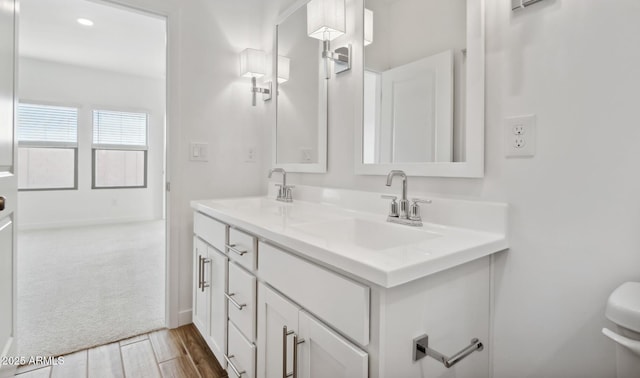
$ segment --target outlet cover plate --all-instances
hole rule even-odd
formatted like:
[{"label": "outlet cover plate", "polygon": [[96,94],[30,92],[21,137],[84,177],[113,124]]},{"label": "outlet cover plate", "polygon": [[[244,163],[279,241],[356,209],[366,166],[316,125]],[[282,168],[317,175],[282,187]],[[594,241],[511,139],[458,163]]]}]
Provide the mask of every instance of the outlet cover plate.
[{"label": "outlet cover plate", "polygon": [[505,119],[504,128],[504,148],[506,157],[534,157],[536,150],[536,119],[535,115],[526,115],[528,116],[510,117]]}]

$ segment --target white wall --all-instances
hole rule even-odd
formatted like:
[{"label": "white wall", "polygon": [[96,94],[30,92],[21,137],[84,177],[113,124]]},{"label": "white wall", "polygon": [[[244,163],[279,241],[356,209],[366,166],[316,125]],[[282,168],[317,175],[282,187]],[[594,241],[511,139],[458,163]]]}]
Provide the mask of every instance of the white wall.
[{"label": "white wall", "polygon": [[[61,226],[149,219],[161,219],[163,215],[163,162],[165,103],[165,87],[163,78],[151,78],[27,58],[20,58],[18,95],[21,101],[78,107],[78,190],[37,191],[21,191],[18,197],[21,228]],[[147,112],[149,116],[148,136],[149,140],[147,188],[123,189],[91,189],[92,109]]]},{"label": "white wall", "polygon": [[[318,102],[323,100],[324,86],[323,72],[317,58],[322,52],[322,42],[306,36],[306,13],[304,9],[289,16],[286,21],[281,24],[278,31],[278,54],[290,58],[290,79],[286,82],[279,85],[277,94],[279,103],[278,122],[278,153],[277,160],[278,164],[289,163],[318,163],[318,136],[319,120],[326,119],[319,115]],[[302,149],[308,150],[309,160],[305,159]]]},{"label": "white wall", "polygon": [[[548,0],[513,14],[508,0],[486,0],[487,65],[486,70],[486,166],[484,179],[409,178],[409,192],[501,201],[510,203],[510,251],[495,258],[495,291],[493,356],[495,377],[613,377],[615,364],[613,344],[600,334],[600,328],[608,323],[603,316],[607,295],[625,280],[640,280],[640,179],[638,172],[640,129],[637,120],[637,87],[640,80],[640,9],[634,0],[615,1]],[[356,118],[354,96],[361,71],[357,68],[330,81],[328,174],[289,174],[291,183],[379,191],[386,191],[382,176],[354,176],[353,171],[353,123]],[[538,128],[537,156],[530,159],[504,159],[502,142],[503,120],[506,116],[537,114]],[[268,105],[264,128],[267,136],[274,118],[272,105]],[[265,11],[269,18],[286,6],[286,0],[282,0]],[[352,13],[355,0],[348,2],[348,11]],[[270,47],[270,40],[264,37],[264,46]],[[361,58],[355,55],[355,67]]]}]

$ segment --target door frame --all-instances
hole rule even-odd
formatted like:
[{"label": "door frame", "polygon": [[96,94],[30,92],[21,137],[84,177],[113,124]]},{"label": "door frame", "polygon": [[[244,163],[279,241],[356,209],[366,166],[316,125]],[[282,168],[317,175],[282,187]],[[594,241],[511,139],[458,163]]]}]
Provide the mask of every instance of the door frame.
[{"label": "door frame", "polygon": [[171,158],[178,155],[180,135],[178,127],[180,115],[180,110],[178,101],[180,84],[179,65],[179,51],[180,9],[172,0],[86,0],[118,7],[164,18],[166,27],[165,82],[165,192],[164,204],[165,208],[165,326],[169,328],[176,328],[183,324],[191,322],[191,312],[187,313],[188,319],[180,311],[180,244],[180,219],[179,196],[177,191],[171,189],[172,171],[179,172],[179,167],[171,167],[178,160]]}]

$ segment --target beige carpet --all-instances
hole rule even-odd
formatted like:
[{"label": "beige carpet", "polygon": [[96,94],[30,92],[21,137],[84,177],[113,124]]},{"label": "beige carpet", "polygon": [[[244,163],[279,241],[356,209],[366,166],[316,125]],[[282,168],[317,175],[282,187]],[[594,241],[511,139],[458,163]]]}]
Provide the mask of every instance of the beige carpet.
[{"label": "beige carpet", "polygon": [[164,221],[152,221],[121,224],[45,230],[22,231],[18,233],[18,314],[19,352],[21,356],[40,356],[59,355],[86,348],[107,343],[160,328],[164,326],[165,275]]}]

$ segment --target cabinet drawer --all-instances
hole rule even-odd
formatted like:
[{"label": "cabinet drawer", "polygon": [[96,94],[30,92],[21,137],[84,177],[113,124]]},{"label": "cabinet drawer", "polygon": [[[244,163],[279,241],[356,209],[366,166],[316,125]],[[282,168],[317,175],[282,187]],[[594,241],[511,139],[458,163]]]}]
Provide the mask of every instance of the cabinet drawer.
[{"label": "cabinet drawer", "polygon": [[248,270],[255,271],[257,264],[257,242],[255,237],[233,228],[230,228],[229,233],[229,246],[227,249],[227,253],[231,259],[237,262]]},{"label": "cabinet drawer", "polygon": [[228,300],[229,318],[250,341],[255,341],[256,333],[256,278],[251,274],[243,270],[236,263],[229,263],[229,276],[228,295],[231,297]]},{"label": "cabinet drawer", "polygon": [[370,293],[369,288],[352,280],[269,245],[261,242],[259,246],[260,255],[259,274],[266,282],[336,329],[364,346],[369,344]]},{"label": "cabinet drawer", "polygon": [[225,251],[226,231],[227,227],[225,224],[211,218],[198,212],[194,213],[194,233],[211,245],[220,251]]},{"label": "cabinet drawer", "polygon": [[227,369],[228,375],[230,377],[234,376],[245,378],[254,378],[256,374],[255,363],[256,355],[256,347],[244,338],[239,330],[229,321],[228,334],[228,349],[227,362],[229,362]]}]

